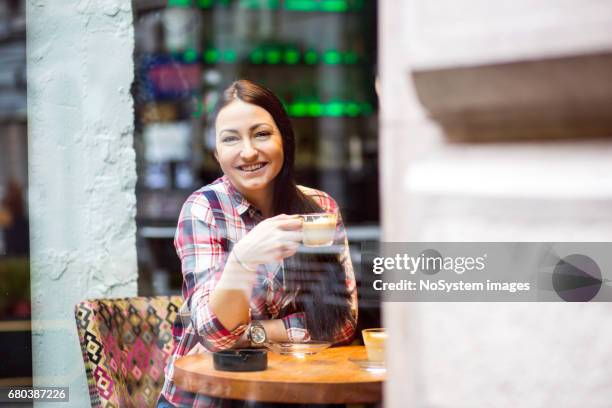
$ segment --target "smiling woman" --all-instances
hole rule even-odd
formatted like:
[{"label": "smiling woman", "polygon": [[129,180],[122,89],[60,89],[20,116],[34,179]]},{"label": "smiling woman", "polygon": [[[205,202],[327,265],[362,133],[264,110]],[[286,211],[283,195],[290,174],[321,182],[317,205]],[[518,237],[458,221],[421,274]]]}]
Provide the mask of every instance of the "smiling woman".
[{"label": "smiling woman", "polygon": [[[246,80],[234,82],[226,91],[215,121],[216,146],[214,154],[225,176],[191,194],[182,208],[175,237],[175,246],[182,265],[184,303],[173,329],[176,345],[166,370],[166,379],[159,405],[211,407],[228,406],[230,402],[180,390],[174,384],[174,362],[179,357],[201,351],[206,352],[260,345],[267,342],[298,342],[310,340],[323,340],[338,344],[351,342],[357,322],[357,297],[355,281],[344,227],[336,202],[325,192],[296,185],[294,175],[295,142],[291,123],[280,101],[271,91]],[[302,239],[302,214],[322,212],[337,214],[335,244],[322,253],[299,253],[298,248]]]}]

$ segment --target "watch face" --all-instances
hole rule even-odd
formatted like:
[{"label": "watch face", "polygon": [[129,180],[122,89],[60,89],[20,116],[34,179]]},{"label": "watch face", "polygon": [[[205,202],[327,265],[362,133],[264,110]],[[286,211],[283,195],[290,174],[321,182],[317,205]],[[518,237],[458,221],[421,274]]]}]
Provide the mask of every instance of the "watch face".
[{"label": "watch face", "polygon": [[264,343],[266,340],[266,334],[264,328],[260,326],[253,326],[251,329],[251,339],[253,343],[258,344]]}]

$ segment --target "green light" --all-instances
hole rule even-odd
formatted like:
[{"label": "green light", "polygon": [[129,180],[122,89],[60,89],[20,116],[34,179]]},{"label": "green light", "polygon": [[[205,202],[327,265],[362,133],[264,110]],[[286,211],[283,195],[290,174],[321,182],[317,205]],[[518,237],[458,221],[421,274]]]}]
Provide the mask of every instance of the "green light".
[{"label": "green light", "polygon": [[345,104],[345,112],[348,116],[353,117],[358,116],[360,112],[361,109],[358,103],[354,102],[350,102]]},{"label": "green light", "polygon": [[276,49],[271,49],[266,52],[266,59],[269,64],[274,64],[272,65],[278,64],[281,60],[281,52]]},{"label": "green light", "polygon": [[219,57],[219,51],[214,48],[209,48],[211,49],[207,49],[204,53],[203,58],[205,62],[211,64],[216,63]]},{"label": "green light", "polygon": [[258,9],[260,6],[260,2],[257,0],[240,0],[239,5],[240,8],[249,9]]},{"label": "green light", "polygon": [[282,105],[284,110],[287,112],[289,111],[289,106],[286,101],[283,97],[279,96],[279,99]]},{"label": "green light", "polygon": [[224,61],[228,63],[232,63],[236,62],[237,58],[237,54],[235,50],[229,49],[223,53],[223,57]]},{"label": "green light", "polygon": [[221,6],[226,7],[230,6],[231,2],[231,0],[217,0],[217,3]]},{"label": "green light", "polygon": [[188,63],[192,63],[192,62],[196,61],[197,57],[197,53],[195,49],[190,49],[192,48],[185,50],[183,54],[183,60]]},{"label": "green light", "polygon": [[262,50],[261,49],[257,49],[251,52],[250,59],[253,64],[259,64],[263,63],[264,59],[264,54]]},{"label": "green light", "polygon": [[306,115],[307,111],[307,105],[301,102],[295,102],[297,103],[290,104],[289,107],[289,113],[291,116],[298,117],[302,117]]},{"label": "green light", "polygon": [[341,59],[341,55],[338,51],[332,50],[328,50],[330,51],[325,52],[323,57],[324,63],[331,65],[335,65],[340,63],[342,58]]},{"label": "green light", "polygon": [[295,49],[287,49],[285,52],[285,62],[288,64],[293,65],[298,63],[299,59],[299,51]]},{"label": "green light", "polygon": [[189,7],[191,4],[191,0],[169,0],[168,3],[168,7]]},{"label": "green light", "polygon": [[361,105],[362,114],[364,115],[368,115],[372,114],[374,110],[372,106],[369,102],[362,102]]},{"label": "green light", "polygon": [[318,56],[316,52],[312,50],[308,50],[304,55],[304,60],[307,64],[312,65],[316,64],[318,61]]},{"label": "green light", "polygon": [[337,117],[342,116],[343,112],[343,103],[338,101],[333,101],[326,104],[325,109],[326,114],[330,116]]},{"label": "green light", "polygon": [[348,5],[346,0],[323,0],[321,5],[321,9],[322,11],[331,12],[344,12],[348,10]]},{"label": "green light", "polygon": [[201,8],[208,8],[212,7],[213,4],[213,0],[197,0],[197,6]]},{"label": "green light", "polygon": [[349,51],[344,54],[344,63],[350,65],[357,63],[358,57],[358,55],[354,52]]},{"label": "green light", "polygon": [[320,103],[316,102],[311,102],[307,104],[307,109],[309,117],[310,116],[315,116],[313,117],[321,116],[323,112],[323,107]]},{"label": "green light", "polygon": [[280,6],[280,0],[240,0],[239,7],[245,9],[259,10],[266,9],[278,9]]},{"label": "green light", "polygon": [[317,1],[311,0],[285,0],[285,9],[293,11],[317,11],[319,6]]}]

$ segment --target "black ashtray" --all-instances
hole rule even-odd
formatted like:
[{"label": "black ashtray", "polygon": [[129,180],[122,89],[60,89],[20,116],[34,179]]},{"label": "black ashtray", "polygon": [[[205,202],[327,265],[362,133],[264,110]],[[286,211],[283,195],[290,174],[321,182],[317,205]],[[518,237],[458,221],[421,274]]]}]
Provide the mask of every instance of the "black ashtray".
[{"label": "black ashtray", "polygon": [[213,358],[214,368],[221,371],[244,372],[262,371],[267,369],[267,351],[259,349],[238,349],[236,350],[226,350],[213,353]]}]

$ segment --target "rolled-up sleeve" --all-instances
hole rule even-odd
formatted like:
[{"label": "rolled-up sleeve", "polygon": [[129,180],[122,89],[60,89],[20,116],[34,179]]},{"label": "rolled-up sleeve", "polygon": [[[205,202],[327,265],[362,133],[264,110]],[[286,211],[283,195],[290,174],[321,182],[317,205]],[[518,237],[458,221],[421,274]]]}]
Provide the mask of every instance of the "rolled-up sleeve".
[{"label": "rolled-up sleeve", "polygon": [[290,342],[299,342],[306,341],[310,340],[310,336],[306,328],[305,319],[305,314],[302,312],[298,312],[283,317],[282,319],[288,338]]},{"label": "rolled-up sleeve", "polygon": [[200,196],[196,199],[188,199],[183,206],[180,215],[174,241],[177,254],[181,262],[183,278],[183,285],[182,290],[185,301],[184,308],[189,308],[181,313],[190,321],[182,322],[184,326],[192,325],[193,329],[198,335],[203,346],[212,352],[231,348],[240,338],[247,326],[242,325],[233,330],[228,330],[218,319],[210,307],[209,300],[212,293],[223,272],[228,255],[223,244],[224,238],[215,223],[211,208],[205,198]]}]

